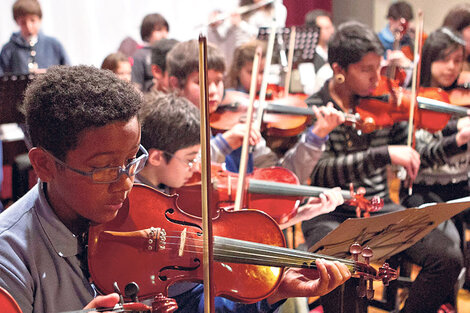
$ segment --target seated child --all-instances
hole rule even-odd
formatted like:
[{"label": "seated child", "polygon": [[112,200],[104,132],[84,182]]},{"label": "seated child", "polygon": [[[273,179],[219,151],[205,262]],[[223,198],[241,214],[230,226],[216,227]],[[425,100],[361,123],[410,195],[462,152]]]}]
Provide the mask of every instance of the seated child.
[{"label": "seated child", "polygon": [[114,73],[120,78],[127,81],[131,81],[131,65],[128,57],[127,57],[122,53],[118,52],[116,53],[112,53],[107,56],[103,61],[101,68],[102,69],[110,70]]}]

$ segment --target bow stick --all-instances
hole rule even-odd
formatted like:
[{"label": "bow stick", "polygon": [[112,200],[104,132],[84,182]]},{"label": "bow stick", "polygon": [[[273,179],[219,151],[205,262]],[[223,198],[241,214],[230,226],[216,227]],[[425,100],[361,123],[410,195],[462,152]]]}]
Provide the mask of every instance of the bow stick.
[{"label": "bow stick", "polygon": [[215,296],[213,278],[213,243],[212,220],[210,212],[210,194],[209,189],[211,187],[210,131],[209,116],[209,112],[207,80],[207,38],[201,34],[199,37],[199,75],[200,97],[200,102],[201,124],[200,128],[201,150],[201,189],[202,211],[203,245],[203,261],[204,283],[204,312],[209,313],[214,312],[214,298]]}]

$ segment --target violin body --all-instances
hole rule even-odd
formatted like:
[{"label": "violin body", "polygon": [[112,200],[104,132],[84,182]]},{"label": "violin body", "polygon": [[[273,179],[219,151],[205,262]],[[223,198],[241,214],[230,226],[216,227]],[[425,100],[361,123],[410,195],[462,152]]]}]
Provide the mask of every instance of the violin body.
[{"label": "violin body", "polygon": [[[375,120],[375,127],[388,127],[399,121],[408,121],[410,112],[411,100],[411,94],[409,91],[399,87],[385,77],[379,81],[378,86],[371,97],[363,98],[356,107],[356,111],[360,114],[362,118],[371,118]],[[443,129],[451,118],[450,114],[430,110],[420,109],[418,104],[416,104],[414,114],[414,119],[416,127],[428,130],[433,133]],[[449,103],[449,96],[445,91],[439,88],[433,88],[429,87],[425,88],[421,87],[418,92],[419,96],[433,99]],[[387,94],[387,102],[378,98]]]},{"label": "violin body", "polygon": [[2,313],[22,313],[22,312],[16,301],[14,299],[6,290],[0,287],[0,306]]},{"label": "violin body", "polygon": [[[277,222],[281,224],[286,222],[295,215],[303,197],[301,196],[285,196],[268,194],[252,193],[248,191],[244,199],[244,208],[260,210],[266,213],[270,216]],[[217,216],[219,209],[223,208],[228,209],[232,208],[235,202],[238,174],[227,171],[220,166],[212,165],[212,169],[214,185],[211,201],[212,206],[211,210],[213,218]],[[171,190],[179,195],[178,204],[182,210],[194,216],[201,216],[201,195],[200,174],[196,172],[191,181],[181,188]],[[299,185],[299,181],[295,174],[285,168],[279,167],[272,167],[268,168],[256,168],[253,172],[247,176],[248,188],[250,179],[279,182]]]},{"label": "violin body", "polygon": [[[140,288],[139,298],[151,298],[160,292],[167,296],[167,288],[172,284],[179,281],[190,281],[201,282],[203,278],[203,257],[201,220],[182,212],[177,205],[177,195],[168,196],[147,186],[135,185],[115,219],[107,223],[91,227],[89,233],[88,262],[92,279],[101,292],[106,293],[113,292],[113,282],[123,287],[130,282],[136,282]],[[225,262],[214,262],[215,291],[217,296],[221,296],[244,303],[254,303],[269,296],[278,287],[284,269],[276,267],[240,264]],[[213,235],[263,243],[276,246],[285,246],[285,240],[276,222],[261,212],[250,210],[244,210],[236,212],[227,212],[222,209],[213,221]]]},{"label": "violin body", "polygon": [[[215,133],[219,133],[229,130],[236,124],[245,122],[248,108],[248,95],[242,92],[236,91],[227,91],[223,101],[217,110],[210,115],[210,123],[211,127]],[[294,114],[290,115],[286,114],[266,113],[263,114],[263,123],[261,131],[265,132],[268,136],[291,137],[300,134],[306,127],[308,120],[308,116]],[[289,95],[290,96],[276,98],[275,96],[266,100],[268,104],[273,103],[287,107],[300,108],[307,108],[307,104],[303,101],[306,97],[300,97]],[[274,88],[272,94],[280,95],[280,91]]]}]

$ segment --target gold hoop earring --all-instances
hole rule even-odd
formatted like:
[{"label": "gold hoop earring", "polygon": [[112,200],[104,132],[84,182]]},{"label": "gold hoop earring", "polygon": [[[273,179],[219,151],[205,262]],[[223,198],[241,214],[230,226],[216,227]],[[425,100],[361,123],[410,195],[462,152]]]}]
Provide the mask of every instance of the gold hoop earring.
[{"label": "gold hoop earring", "polygon": [[342,74],[338,74],[336,75],[335,76],[335,81],[339,84],[345,83],[344,82],[345,80],[345,76]]}]

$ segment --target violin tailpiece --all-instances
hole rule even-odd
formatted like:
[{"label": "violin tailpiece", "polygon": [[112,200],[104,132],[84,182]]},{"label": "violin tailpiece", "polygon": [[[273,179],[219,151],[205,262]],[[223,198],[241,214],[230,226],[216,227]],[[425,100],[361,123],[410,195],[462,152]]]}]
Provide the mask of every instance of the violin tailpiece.
[{"label": "violin tailpiece", "polygon": [[153,251],[164,250],[166,246],[166,231],[161,228],[151,227],[146,229],[134,231],[127,232],[105,231],[100,234],[100,239],[104,240],[113,241],[118,241],[122,243],[134,246],[143,245],[144,249],[148,251]]}]

